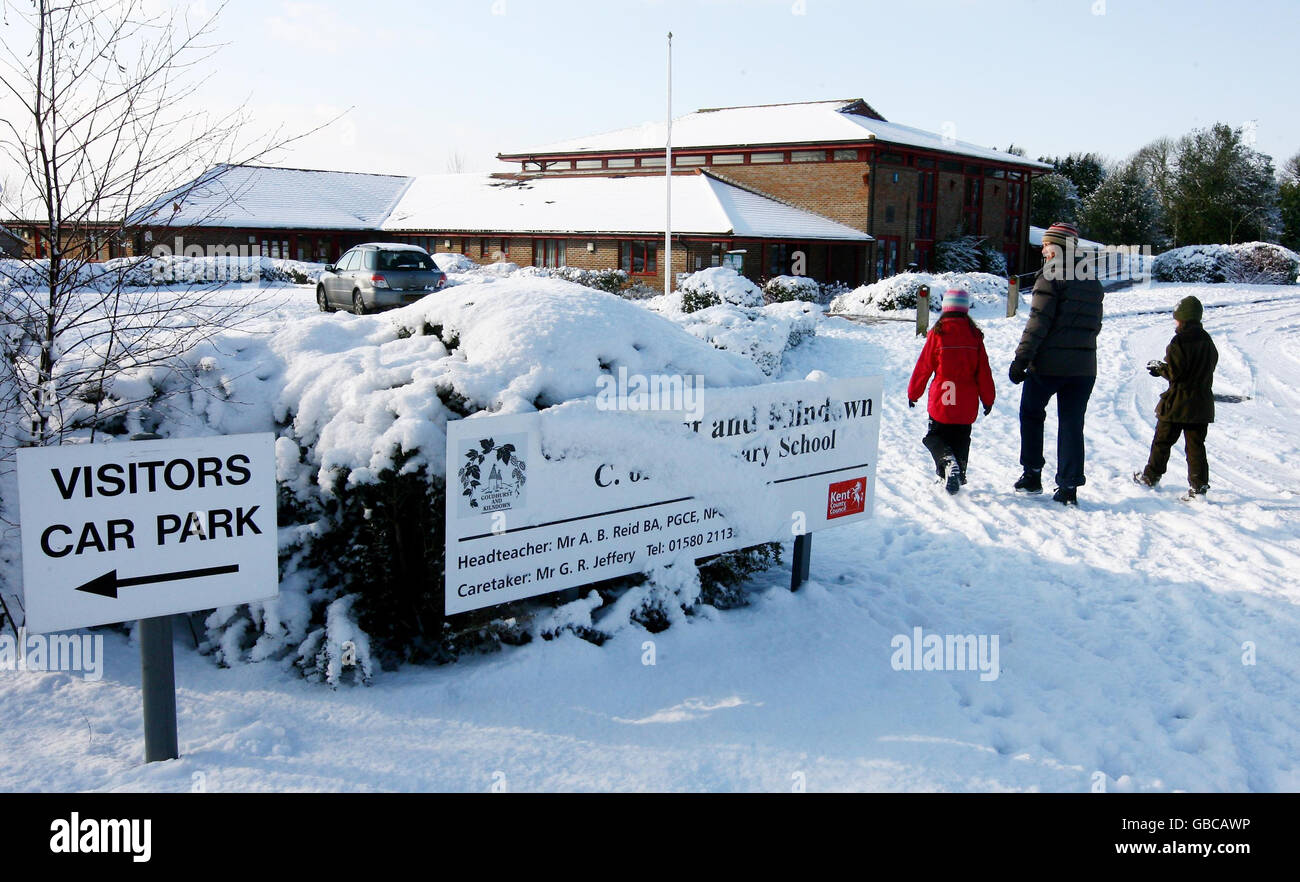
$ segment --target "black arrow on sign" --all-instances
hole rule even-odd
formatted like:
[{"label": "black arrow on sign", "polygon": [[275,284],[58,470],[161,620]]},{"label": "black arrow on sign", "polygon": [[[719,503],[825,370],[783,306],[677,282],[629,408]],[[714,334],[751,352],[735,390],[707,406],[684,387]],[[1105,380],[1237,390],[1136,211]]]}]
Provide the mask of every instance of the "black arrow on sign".
[{"label": "black arrow on sign", "polygon": [[197,578],[238,572],[240,565],[230,565],[189,570],[126,578],[118,578],[117,571],[112,570],[79,586],[75,590],[109,598],[116,599],[120,588],[148,584]]}]

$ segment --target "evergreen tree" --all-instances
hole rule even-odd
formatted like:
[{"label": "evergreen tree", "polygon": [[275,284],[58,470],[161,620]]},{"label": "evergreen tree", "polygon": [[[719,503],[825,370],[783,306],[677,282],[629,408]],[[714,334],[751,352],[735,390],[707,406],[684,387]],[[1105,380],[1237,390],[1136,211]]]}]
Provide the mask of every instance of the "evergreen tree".
[{"label": "evergreen tree", "polygon": [[1283,166],[1281,183],[1279,187],[1280,224],[1281,228],[1280,243],[1293,250],[1300,251],[1300,151]]},{"label": "evergreen tree", "polygon": [[1058,157],[1040,158],[1040,161],[1051,163],[1057,172],[1070,180],[1075,186],[1081,200],[1086,200],[1092,195],[1107,177],[1107,164],[1105,158],[1098,154],[1090,152],[1072,152],[1063,159]]},{"label": "evergreen tree", "polygon": [[1227,243],[1268,239],[1275,221],[1278,190],[1271,159],[1243,143],[1241,130],[1219,123],[1206,129],[1196,130],[1179,141],[1176,152],[1176,166],[1171,179],[1171,224],[1176,245]]},{"label": "evergreen tree", "polygon": [[1045,228],[1058,221],[1076,222],[1081,205],[1078,189],[1074,183],[1061,174],[1053,173],[1034,179],[1031,186],[1030,224]]},{"label": "evergreen tree", "polygon": [[1090,197],[1085,200],[1079,217],[1081,232],[1087,237],[1109,244],[1158,245],[1162,220],[1159,204],[1137,161],[1131,160],[1114,170]]}]

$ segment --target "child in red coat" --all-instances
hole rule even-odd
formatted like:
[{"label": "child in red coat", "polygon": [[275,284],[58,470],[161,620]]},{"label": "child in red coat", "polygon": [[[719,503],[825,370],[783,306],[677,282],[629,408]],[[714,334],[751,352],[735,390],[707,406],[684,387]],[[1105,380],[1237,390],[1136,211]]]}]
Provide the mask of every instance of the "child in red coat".
[{"label": "child in red coat", "polygon": [[951,289],[944,294],[941,317],[930,332],[910,380],[908,391],[909,407],[914,407],[933,375],[935,379],[929,386],[929,429],[922,442],[932,455],[939,478],[946,479],[946,491],[953,495],[965,484],[972,426],[982,402],[985,416],[989,413],[995,400],[995,388],[981,331],[969,317],[970,297],[966,291]]}]

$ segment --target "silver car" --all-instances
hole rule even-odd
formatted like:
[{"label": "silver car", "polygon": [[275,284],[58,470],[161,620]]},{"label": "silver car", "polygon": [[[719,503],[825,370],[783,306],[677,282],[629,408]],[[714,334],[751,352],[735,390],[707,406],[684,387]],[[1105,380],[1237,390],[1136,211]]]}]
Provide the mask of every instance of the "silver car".
[{"label": "silver car", "polygon": [[445,285],[446,277],[423,248],[411,245],[391,243],[368,243],[356,246],[343,254],[336,264],[326,266],[317,285],[317,302],[322,311],[331,312],[338,308],[348,309],[359,315],[383,309],[399,307],[413,302]]}]

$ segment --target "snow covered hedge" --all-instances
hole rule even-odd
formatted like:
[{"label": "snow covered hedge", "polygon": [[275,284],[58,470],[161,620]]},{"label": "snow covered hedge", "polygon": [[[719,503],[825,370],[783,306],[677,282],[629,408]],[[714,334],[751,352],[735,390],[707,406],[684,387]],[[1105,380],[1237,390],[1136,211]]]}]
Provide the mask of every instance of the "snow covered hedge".
[{"label": "snow covered hedge", "polygon": [[[265,341],[245,340],[239,357],[228,356],[235,342],[229,339],[190,356],[212,374],[216,401],[191,400],[213,431],[246,431],[257,407],[278,429],[277,453],[280,488],[281,596],[271,603],[219,610],[208,617],[206,649],[223,661],[281,659],[311,676],[335,683],[404,661],[447,660],[468,649],[572,630],[592,638],[632,621],[657,629],[702,603],[728,605],[736,580],[773,560],[773,547],[725,556],[696,572],[659,575],[616,595],[594,594],[547,612],[548,598],[467,614],[454,631],[442,614],[446,423],[481,412],[527,412],[596,395],[599,378],[610,372],[699,374],[709,386],[747,385],[766,379],[746,355],[720,350],[636,303],[561,280],[515,276],[478,284],[462,284],[398,310],[376,316],[313,316],[287,325]],[[358,659],[352,667],[342,664],[348,646]]]},{"label": "snow covered hedge", "polygon": [[764,285],[762,290],[768,302],[775,303],[795,301],[818,302],[821,295],[821,285],[811,278],[800,276],[777,276],[768,280]]},{"label": "snow covered hedge", "polygon": [[748,279],[729,267],[713,267],[688,275],[670,296],[678,301],[677,310],[688,313],[721,304],[728,304],[744,307],[761,307],[764,303],[763,291]]},{"label": "snow covered hedge", "polygon": [[941,311],[943,293],[952,287],[970,292],[972,314],[984,313],[993,316],[1004,314],[1008,288],[1008,279],[1002,276],[985,273],[945,273],[936,275],[918,272],[914,273],[901,273],[855,289],[834,299],[827,310],[831,314],[868,315],[916,309],[921,285],[928,285],[930,290],[929,307],[932,312]]},{"label": "snow covered hedge", "polygon": [[[176,256],[118,258],[100,263],[89,263],[79,268],[75,280],[69,279],[78,288],[105,290],[122,286],[136,288],[177,285],[202,286],[232,282],[250,282],[254,281],[315,285],[324,269],[324,264],[263,257],[194,257]],[[48,273],[49,260],[19,259],[0,259],[0,291],[17,287],[30,290],[44,286],[42,275]]]},{"label": "snow covered hedge", "polygon": [[1296,284],[1300,269],[1300,255],[1279,245],[1260,242],[1252,242],[1232,245],[1192,245],[1174,249],[1156,256],[1152,265],[1154,280],[1164,282],[1238,283],[1257,284]]}]

